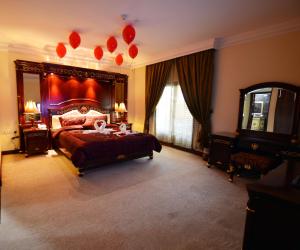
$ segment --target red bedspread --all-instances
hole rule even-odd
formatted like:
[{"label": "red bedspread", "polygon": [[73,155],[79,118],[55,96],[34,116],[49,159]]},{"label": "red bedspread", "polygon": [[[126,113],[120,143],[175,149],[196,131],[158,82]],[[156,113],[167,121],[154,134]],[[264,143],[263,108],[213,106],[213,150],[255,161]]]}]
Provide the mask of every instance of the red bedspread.
[{"label": "red bedspread", "polygon": [[121,155],[128,155],[142,153],[152,153],[152,150],[159,152],[161,151],[161,146],[157,139],[152,135],[140,133],[132,134],[124,136],[118,136],[112,133],[108,134],[103,134],[96,132],[88,132],[85,130],[68,130],[62,129],[53,135],[59,142],[59,146],[67,149],[71,154],[71,160],[76,167],[83,167],[87,162],[110,158],[113,159]]}]

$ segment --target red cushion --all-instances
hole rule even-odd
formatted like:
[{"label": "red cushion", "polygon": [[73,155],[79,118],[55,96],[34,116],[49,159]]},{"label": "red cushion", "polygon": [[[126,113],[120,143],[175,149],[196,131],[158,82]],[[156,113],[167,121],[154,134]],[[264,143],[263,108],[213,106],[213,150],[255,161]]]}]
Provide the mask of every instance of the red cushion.
[{"label": "red cushion", "polygon": [[[101,115],[103,116],[86,116],[86,119],[83,125],[84,128],[87,129],[94,129],[94,124],[96,120],[105,120],[107,123],[107,116],[105,115]],[[99,126],[102,124],[98,124]]]},{"label": "red cushion", "polygon": [[59,117],[59,121],[60,121],[62,127],[76,125],[83,125],[85,123],[86,117],[82,116],[83,117]]}]

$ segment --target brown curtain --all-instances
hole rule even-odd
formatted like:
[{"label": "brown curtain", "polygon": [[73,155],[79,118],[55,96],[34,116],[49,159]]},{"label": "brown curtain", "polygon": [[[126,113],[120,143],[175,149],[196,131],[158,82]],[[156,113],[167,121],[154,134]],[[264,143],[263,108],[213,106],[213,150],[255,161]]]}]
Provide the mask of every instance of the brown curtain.
[{"label": "brown curtain", "polygon": [[199,140],[202,147],[208,147],[208,136],[211,131],[211,105],[212,87],[213,71],[214,53],[214,49],[208,50],[178,58],[176,58],[176,63],[178,74],[179,81],[183,94],[184,98],[189,109],[194,118],[201,124],[201,130],[199,134]]},{"label": "brown curtain", "polygon": [[174,62],[174,60],[170,60],[146,66],[146,71],[145,102],[145,106],[146,110],[144,127],[144,131],[145,133],[149,133],[149,122],[150,118],[154,112],[159,100],[161,96],[171,69],[171,67]]}]

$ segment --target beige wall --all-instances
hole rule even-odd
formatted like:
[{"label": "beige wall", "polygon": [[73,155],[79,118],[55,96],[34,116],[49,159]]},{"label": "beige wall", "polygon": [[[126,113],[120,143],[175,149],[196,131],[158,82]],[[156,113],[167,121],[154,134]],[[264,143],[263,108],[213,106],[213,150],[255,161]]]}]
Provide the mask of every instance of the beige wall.
[{"label": "beige wall", "polygon": [[141,132],[143,131],[145,115],[145,67],[141,67],[134,70],[133,69],[134,82],[134,86],[130,89],[135,93],[131,95],[135,98],[132,100],[134,107],[133,111],[134,113],[133,126],[134,130],[140,131]]},{"label": "beige wall", "polygon": [[217,51],[214,85],[213,107],[214,111],[213,116],[213,132],[227,131],[233,133],[236,129],[237,125],[239,102],[239,89],[261,82],[274,81],[292,83],[300,86],[300,32],[294,32],[270,38],[255,41],[245,44],[224,48]]},{"label": "beige wall", "polygon": [[[239,89],[256,83],[268,81],[280,81],[289,83],[293,83],[300,86],[300,32],[294,32],[274,37],[255,41],[240,45],[224,48],[217,51],[216,56],[213,101],[213,132],[227,131],[232,133],[236,130],[238,114],[239,98]],[[10,138],[14,135],[13,131],[18,130],[17,113],[15,70],[13,61],[17,59],[37,61],[45,60],[40,56],[32,56],[24,54],[14,53],[0,52],[0,142],[3,150],[14,149],[14,144],[12,144]],[[134,129],[138,131],[143,131],[143,127],[145,114],[145,66],[131,71],[122,69],[122,73],[128,74],[129,78],[128,91],[128,120],[133,123]]]},{"label": "beige wall", "polygon": [[10,139],[17,134],[14,133],[16,130],[18,135],[18,126],[17,107],[17,103],[16,78],[14,60],[18,59],[36,61],[42,61],[42,57],[26,54],[7,52],[0,52],[0,143],[2,147],[2,150],[11,150],[15,149],[19,147],[19,141]]},{"label": "beige wall", "polygon": [[[292,83],[300,86],[300,32],[295,32],[260,40],[217,50],[216,56],[215,67],[213,93],[213,109],[214,111],[212,116],[213,132],[219,132],[223,131],[232,132],[236,132],[239,106],[239,89],[244,88],[256,83],[274,81]],[[135,96],[134,103],[135,107],[133,120],[135,129],[142,129],[145,115],[144,97],[145,81],[145,67],[134,70],[134,77],[134,85]]]}]

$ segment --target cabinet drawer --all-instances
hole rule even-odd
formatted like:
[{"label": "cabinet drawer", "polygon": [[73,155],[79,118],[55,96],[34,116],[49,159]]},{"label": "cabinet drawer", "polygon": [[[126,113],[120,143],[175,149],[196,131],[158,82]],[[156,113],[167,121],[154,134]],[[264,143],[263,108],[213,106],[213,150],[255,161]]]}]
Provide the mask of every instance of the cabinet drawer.
[{"label": "cabinet drawer", "polygon": [[35,130],[29,131],[31,130],[24,132],[25,146],[25,151],[28,155],[32,154],[43,153],[47,151],[48,149],[48,142],[49,144],[48,137],[48,131],[46,130]]},{"label": "cabinet drawer", "polygon": [[210,138],[210,146],[208,163],[211,165],[217,165],[222,167],[225,168],[230,164],[230,156],[233,149],[235,145],[235,137],[233,136],[227,136],[215,134],[212,134]]}]

